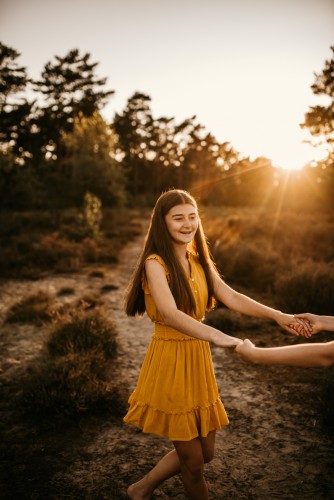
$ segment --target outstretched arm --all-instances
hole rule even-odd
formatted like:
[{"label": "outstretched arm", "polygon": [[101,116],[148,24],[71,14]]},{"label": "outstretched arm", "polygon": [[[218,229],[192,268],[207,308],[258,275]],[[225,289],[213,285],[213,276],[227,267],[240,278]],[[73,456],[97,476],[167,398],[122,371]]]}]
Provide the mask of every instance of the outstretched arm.
[{"label": "outstretched arm", "polygon": [[271,319],[275,321],[283,328],[294,335],[302,335],[309,338],[312,334],[312,328],[309,322],[301,318],[298,318],[291,314],[286,314],[258,302],[243,294],[236,291],[227,285],[214,270],[213,272],[214,294],[216,299],[222,302],[229,308],[243,314],[255,317]]},{"label": "outstretched arm", "polygon": [[305,313],[301,314],[298,314],[294,317],[305,320],[309,322],[312,328],[313,332],[313,334],[317,333],[321,331],[334,331],[334,317],[332,316],[325,316],[317,315],[309,313]]},{"label": "outstretched arm", "polygon": [[279,364],[303,367],[326,367],[334,365],[334,341],[326,343],[307,344],[303,344],[288,346],[268,348],[257,348],[250,340],[246,339],[243,343],[236,347],[236,351],[240,358],[246,361],[258,364],[264,364],[268,365],[275,364]]}]

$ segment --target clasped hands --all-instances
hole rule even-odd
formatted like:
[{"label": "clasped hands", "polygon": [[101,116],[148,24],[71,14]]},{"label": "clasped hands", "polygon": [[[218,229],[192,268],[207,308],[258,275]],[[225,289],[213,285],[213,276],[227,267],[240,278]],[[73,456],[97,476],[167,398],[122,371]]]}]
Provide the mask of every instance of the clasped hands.
[{"label": "clasped hands", "polygon": [[302,336],[308,338],[312,336],[316,332],[311,322],[308,317],[308,314],[297,314],[295,315],[283,314],[282,321],[279,321],[279,324],[288,331],[294,335],[298,336]]}]

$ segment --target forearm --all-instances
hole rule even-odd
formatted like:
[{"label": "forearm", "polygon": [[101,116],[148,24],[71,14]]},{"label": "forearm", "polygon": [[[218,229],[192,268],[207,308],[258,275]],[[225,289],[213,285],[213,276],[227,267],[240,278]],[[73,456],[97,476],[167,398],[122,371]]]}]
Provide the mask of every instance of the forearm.
[{"label": "forearm", "polygon": [[249,360],[258,364],[280,364],[303,367],[314,367],[329,366],[334,363],[334,342],[329,343],[307,344],[269,348],[255,348],[253,349]]},{"label": "forearm", "polygon": [[332,316],[319,316],[319,329],[325,331],[334,331],[334,317]]},{"label": "forearm", "polygon": [[223,347],[225,342],[227,348],[231,342],[235,345],[239,339],[230,336],[216,329],[197,320],[183,312],[177,309],[163,315],[163,320],[166,325],[195,338],[201,339]]},{"label": "forearm", "polygon": [[249,316],[261,318],[265,318],[270,319],[275,321],[279,321],[280,316],[282,313],[278,310],[272,308],[260,303],[249,297],[238,292],[234,291],[224,302],[226,306],[235,311]]}]

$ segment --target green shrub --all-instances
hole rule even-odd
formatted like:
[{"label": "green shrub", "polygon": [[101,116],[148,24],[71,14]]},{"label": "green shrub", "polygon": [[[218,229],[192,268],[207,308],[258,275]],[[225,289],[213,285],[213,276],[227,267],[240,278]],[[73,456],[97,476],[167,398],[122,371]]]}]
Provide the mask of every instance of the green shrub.
[{"label": "green shrub", "polygon": [[102,205],[101,201],[98,197],[91,193],[87,192],[84,197],[84,201],[83,206],[82,213],[79,214],[79,225],[84,236],[93,238],[94,239],[98,239],[102,236],[100,228],[102,220]]},{"label": "green shrub", "polygon": [[8,310],[6,317],[6,322],[15,323],[30,323],[39,325],[51,320],[54,314],[52,307],[52,300],[49,294],[41,291],[37,293],[30,295],[16,303]]},{"label": "green shrub", "polygon": [[107,410],[114,415],[124,413],[126,406],[127,391],[120,381],[115,364],[117,353],[116,333],[114,324],[96,311],[89,313],[80,311],[66,318],[59,318],[57,322],[52,329],[39,358],[32,361],[29,367],[23,383],[23,403],[28,410],[45,414],[63,414],[68,415],[91,411]]}]

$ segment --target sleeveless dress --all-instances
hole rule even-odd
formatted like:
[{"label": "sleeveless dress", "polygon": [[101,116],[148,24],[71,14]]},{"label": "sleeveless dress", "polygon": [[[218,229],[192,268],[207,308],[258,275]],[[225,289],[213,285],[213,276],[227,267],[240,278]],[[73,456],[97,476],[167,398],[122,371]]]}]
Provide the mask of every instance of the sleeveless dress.
[{"label": "sleeveless dress", "polygon": [[[218,392],[211,355],[209,342],[192,337],[167,326],[163,322],[150,293],[144,271],[142,279],[142,285],[145,295],[146,312],[155,325],[155,329],[140,371],[137,385],[129,399],[129,408],[124,420],[127,424],[132,424],[147,433],[151,433],[165,437],[172,441],[189,441],[199,436],[206,437],[210,431],[217,430],[229,423],[228,418]],[[203,319],[206,307],[208,294],[206,278],[202,267],[193,253],[187,252],[191,270],[189,281],[196,303],[196,313],[192,316],[199,321]],[[157,260],[164,268],[169,282],[169,272],[163,260],[156,254],[152,254],[147,258]]]}]

